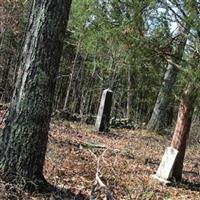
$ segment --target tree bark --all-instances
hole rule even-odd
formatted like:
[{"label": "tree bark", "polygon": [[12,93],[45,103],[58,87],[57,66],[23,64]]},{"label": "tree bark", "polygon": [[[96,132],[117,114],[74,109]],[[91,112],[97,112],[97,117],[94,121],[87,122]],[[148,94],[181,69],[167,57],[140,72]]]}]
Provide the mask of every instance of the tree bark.
[{"label": "tree bark", "polygon": [[184,91],[182,99],[180,103],[178,117],[176,125],[174,134],[172,139],[171,146],[179,151],[176,162],[175,163],[173,174],[173,179],[174,177],[176,181],[180,181],[182,179],[182,175],[183,163],[185,154],[187,139],[188,138],[191,124],[193,112],[193,105],[195,101],[197,95],[196,94],[196,89],[193,83],[189,82],[186,87],[185,91]]},{"label": "tree bark", "polygon": [[48,133],[56,80],[56,76],[58,72],[60,59],[62,51],[64,38],[71,2],[71,0],[34,0],[32,6],[32,10],[30,15],[25,38],[20,58],[18,76],[10,108],[9,115],[6,121],[6,125],[3,131],[3,135],[0,139],[0,170],[5,180],[11,181],[10,177],[15,176],[17,181],[19,176],[25,180],[33,182],[41,181],[44,182],[43,172],[43,168],[48,138]]},{"label": "tree bark", "polygon": [[1,102],[7,103],[8,96],[7,98],[6,91],[7,87],[6,87],[8,82],[8,78],[11,65],[11,58],[9,58],[8,61],[7,65],[4,66],[2,72],[2,76],[0,86],[0,90],[2,91],[1,96]]}]

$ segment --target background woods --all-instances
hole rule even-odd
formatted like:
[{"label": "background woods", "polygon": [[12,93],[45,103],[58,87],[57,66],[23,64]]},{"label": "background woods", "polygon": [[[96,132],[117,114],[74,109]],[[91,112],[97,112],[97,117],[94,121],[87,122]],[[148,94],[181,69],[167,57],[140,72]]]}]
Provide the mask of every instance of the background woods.
[{"label": "background woods", "polygon": [[[145,190],[147,182],[139,184],[142,194],[136,198],[132,197],[134,188],[127,188],[127,175],[137,159],[137,164],[143,171],[146,166],[146,175],[156,169],[160,159],[156,152],[162,152],[173,132],[171,147],[179,151],[178,155],[171,174],[176,181],[180,181],[184,172],[183,166],[189,132],[193,135],[190,140],[196,145],[200,143],[199,125],[200,115],[199,109],[200,61],[200,0],[165,1],[145,0],[72,0],[46,0],[40,1],[10,0],[0,0],[0,102],[1,116],[5,119],[5,112],[9,109],[7,120],[1,124],[3,130],[0,140],[0,171],[4,180],[10,182],[14,174],[18,174],[16,180],[27,183],[27,188],[32,190],[33,185],[48,186],[43,174],[52,182],[50,175],[54,177],[53,170],[57,171],[57,176],[72,176],[73,170],[59,171],[53,163],[58,161],[56,156],[52,157],[52,148],[66,150],[58,153],[61,158],[65,154],[80,163],[82,158],[85,162],[85,166],[96,169],[89,174],[84,170],[85,180],[91,176],[96,177],[96,182],[90,194],[90,199],[96,199],[97,185],[111,198],[118,195],[126,199],[149,199],[157,198]],[[112,103],[110,123],[112,128],[128,128],[132,131],[121,129],[118,133],[115,129],[107,135],[95,134],[88,129],[79,128],[87,124],[94,125],[100,103],[102,91],[106,89],[112,93]],[[108,182],[101,178],[101,162],[111,170],[104,171]],[[190,163],[189,168],[199,175],[198,164]],[[119,152],[119,166],[114,166],[109,159],[116,160]],[[65,178],[66,184],[75,184],[76,180]],[[126,192],[118,194],[115,190],[118,185]],[[69,160],[64,160],[65,166],[74,166]],[[86,183],[84,195],[88,195],[89,187]],[[139,147],[139,142],[142,142],[142,146],[147,152]],[[82,122],[75,125],[69,122]],[[155,133],[164,133],[160,137]],[[122,169],[122,165],[127,165],[126,169]],[[19,179],[18,175],[23,176],[23,180]],[[49,136],[49,147],[46,146]],[[117,167],[124,172],[116,171]],[[90,163],[84,160],[86,156]],[[92,165],[97,162],[97,166]]]},{"label": "background woods", "polygon": [[[133,4],[131,1],[73,1],[64,47],[59,74],[57,78],[57,83],[54,104],[54,110],[65,110],[69,113],[75,113],[82,117],[85,115],[96,115],[98,108],[100,95],[103,89],[110,88],[114,91],[114,101],[112,109],[112,116],[115,118],[126,118],[133,121],[137,124],[148,124],[148,129],[155,130],[164,129],[176,119],[179,99],[183,87],[186,81],[186,70],[192,79],[198,76],[198,66],[193,70],[193,65],[199,65],[197,60],[195,64],[191,64],[192,60],[192,56],[196,51],[196,60],[198,56],[199,43],[198,39],[199,19],[198,1],[186,1],[178,3],[169,2],[167,3],[158,3],[148,0],[141,2],[136,0]],[[30,8],[30,2],[17,1],[13,1],[9,3],[3,2],[1,7],[2,17],[1,28],[1,94],[2,102],[9,102],[12,93],[17,71],[17,59],[18,55],[17,50],[19,50],[28,16],[28,11]],[[198,84],[197,80],[194,84]]]}]

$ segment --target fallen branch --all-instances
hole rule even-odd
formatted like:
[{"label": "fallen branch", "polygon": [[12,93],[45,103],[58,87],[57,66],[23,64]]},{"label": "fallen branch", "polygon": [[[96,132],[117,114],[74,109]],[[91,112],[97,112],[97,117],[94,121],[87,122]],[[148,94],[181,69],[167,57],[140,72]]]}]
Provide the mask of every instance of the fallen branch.
[{"label": "fallen branch", "polygon": [[107,148],[107,146],[103,144],[90,142],[85,142],[81,144],[83,147],[90,148]]},{"label": "fallen branch", "polygon": [[92,188],[90,199],[91,200],[97,200],[98,198],[97,193],[102,190],[103,190],[106,195],[105,200],[114,200],[112,193],[109,188],[105,185],[101,179],[100,174],[100,161],[103,157],[103,156],[108,149],[109,148],[105,149],[103,153],[97,158],[97,157],[94,153],[90,151],[95,157],[97,159],[97,163],[96,172],[95,182]]},{"label": "fallen branch", "polygon": [[171,59],[165,58],[166,61],[170,64],[177,68],[178,70],[183,71],[187,73],[188,73],[188,70],[184,68],[180,65],[172,61]]}]

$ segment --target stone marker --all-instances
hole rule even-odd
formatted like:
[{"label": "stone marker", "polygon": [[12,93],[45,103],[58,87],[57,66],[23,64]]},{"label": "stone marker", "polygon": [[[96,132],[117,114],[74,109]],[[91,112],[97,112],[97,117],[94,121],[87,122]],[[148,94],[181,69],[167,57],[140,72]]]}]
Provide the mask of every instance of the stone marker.
[{"label": "stone marker", "polygon": [[160,182],[169,183],[170,183],[169,179],[173,177],[172,176],[174,164],[178,154],[178,150],[175,149],[171,147],[167,147],[163,156],[159,167],[155,175],[152,175],[152,177],[160,181]]},{"label": "stone marker", "polygon": [[112,96],[113,92],[109,89],[107,89],[103,91],[99,108],[97,116],[95,126],[96,131],[107,132],[109,127],[110,115],[112,103]]}]

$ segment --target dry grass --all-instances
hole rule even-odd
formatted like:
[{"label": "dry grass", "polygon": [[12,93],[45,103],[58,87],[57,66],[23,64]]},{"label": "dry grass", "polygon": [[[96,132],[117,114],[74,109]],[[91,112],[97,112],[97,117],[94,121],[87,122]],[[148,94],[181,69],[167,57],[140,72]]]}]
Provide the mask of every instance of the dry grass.
[{"label": "dry grass", "polygon": [[[72,199],[89,199],[93,185],[94,185],[97,165],[97,159],[100,158],[99,167],[101,174],[101,179],[113,193],[113,197],[117,200],[125,200],[134,199],[143,200],[152,199],[179,200],[189,199],[196,200],[200,199],[200,168],[199,164],[200,156],[200,148],[196,145],[190,145],[185,158],[183,178],[184,180],[182,184],[171,186],[164,186],[153,181],[149,176],[157,170],[160,160],[165,148],[169,143],[169,137],[158,135],[142,130],[128,130],[122,129],[112,130],[107,134],[98,134],[94,131],[92,126],[88,126],[69,122],[55,121],[51,123],[51,130],[49,136],[49,141],[44,173],[47,180],[60,189],[53,193],[47,195],[29,194],[24,192],[19,188],[0,182],[0,199],[32,199],[36,200],[49,199],[70,199],[66,195],[70,191]],[[105,195],[102,190],[97,193],[99,200],[104,198]],[[90,145],[94,143],[105,147],[103,148],[96,148]]]}]

